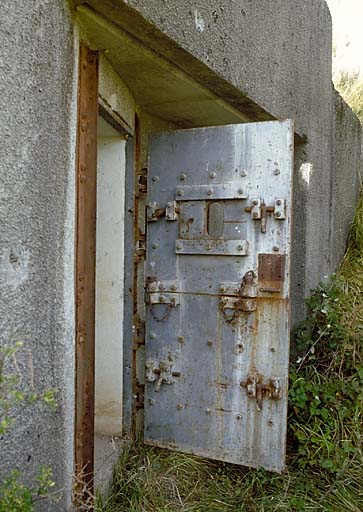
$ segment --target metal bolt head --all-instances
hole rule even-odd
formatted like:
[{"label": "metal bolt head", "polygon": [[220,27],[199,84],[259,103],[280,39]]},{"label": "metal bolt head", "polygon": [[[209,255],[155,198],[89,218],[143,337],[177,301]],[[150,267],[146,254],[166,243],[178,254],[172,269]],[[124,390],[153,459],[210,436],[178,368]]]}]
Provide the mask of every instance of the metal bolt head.
[{"label": "metal bolt head", "polygon": [[239,244],[237,247],[237,250],[241,251],[242,249],[243,251],[243,245]]},{"label": "metal bolt head", "polygon": [[177,340],[178,340],[179,343],[183,343],[185,339],[184,336],[178,336]]},{"label": "metal bolt head", "polygon": [[237,192],[239,193],[237,194],[243,194],[244,192],[245,191],[241,188],[239,188]]},{"label": "metal bolt head", "polygon": [[149,400],[149,404],[151,405],[155,405],[156,401],[155,399],[151,398]]},{"label": "metal bolt head", "polygon": [[214,172],[210,172],[209,175],[210,178],[215,178],[216,177],[216,173]]},{"label": "metal bolt head", "polygon": [[256,219],[258,218],[258,213],[256,212],[253,213],[253,218]]},{"label": "metal bolt head", "polygon": [[155,182],[159,181],[159,177],[156,175],[152,177],[152,181]]},{"label": "metal bolt head", "polygon": [[277,246],[273,246],[273,250],[274,252],[278,252],[279,251],[279,247]]},{"label": "metal bolt head", "polygon": [[150,339],[156,339],[156,334],[154,332],[150,332],[150,336],[149,334]]},{"label": "metal bolt head", "polygon": [[212,413],[211,412],[211,409],[210,408],[206,408],[205,412],[208,414]]},{"label": "metal bolt head", "polygon": [[279,205],[281,205],[281,201],[279,198],[277,201],[276,199],[276,204]]},{"label": "metal bolt head", "polygon": [[236,416],[237,421],[238,420],[241,420],[242,418],[242,416],[239,412]]},{"label": "metal bolt head", "polygon": [[174,305],[176,304],[176,299],[177,298],[173,297],[171,299],[171,304]]},{"label": "metal bolt head", "polygon": [[273,421],[271,418],[269,421],[268,419],[268,424],[269,426],[273,426]]},{"label": "metal bolt head", "polygon": [[274,175],[279,175],[280,174],[280,170],[279,169],[275,169],[274,171]]},{"label": "metal bolt head", "polygon": [[246,171],[245,170],[241,170],[240,172],[240,176],[242,177],[246,177],[247,175]]},{"label": "metal bolt head", "polygon": [[164,303],[165,301],[165,297],[162,295],[160,295],[159,298],[160,303]]},{"label": "metal bolt head", "polygon": [[277,218],[280,217],[281,217],[281,212],[276,212],[275,215]]},{"label": "metal bolt head", "polygon": [[207,344],[210,348],[213,344],[213,342],[210,338],[207,342]]},{"label": "metal bolt head", "polygon": [[252,204],[256,206],[257,204],[258,206],[258,199],[257,201],[256,199],[252,201]]},{"label": "metal bolt head", "polygon": [[171,289],[172,291],[176,291],[177,290],[177,286],[175,285],[171,285]]},{"label": "metal bolt head", "polygon": [[176,247],[177,250],[182,250],[182,248],[181,244],[177,244]]},{"label": "metal bolt head", "polygon": [[213,195],[213,189],[211,188],[210,187],[207,191],[207,195]]},{"label": "metal bolt head", "polygon": [[184,408],[184,405],[182,403],[178,403],[177,405],[177,409],[180,410]]},{"label": "metal bolt head", "polygon": [[271,352],[275,352],[276,351],[275,347],[271,346],[270,349]]},{"label": "metal bolt head", "polygon": [[163,290],[161,291],[165,290],[165,286],[161,283],[159,285],[159,290]]},{"label": "metal bolt head", "polygon": [[227,291],[226,287],[225,286],[221,286],[220,289],[221,292],[224,293]]},{"label": "metal bolt head", "polygon": [[157,243],[153,243],[152,246],[153,249],[157,249],[159,246],[159,244]]},{"label": "metal bolt head", "polygon": [[181,189],[177,189],[177,195],[181,197],[182,196],[184,195],[184,191]]},{"label": "metal bolt head", "polygon": [[179,176],[180,181],[185,181],[187,177],[187,175],[183,173]]}]

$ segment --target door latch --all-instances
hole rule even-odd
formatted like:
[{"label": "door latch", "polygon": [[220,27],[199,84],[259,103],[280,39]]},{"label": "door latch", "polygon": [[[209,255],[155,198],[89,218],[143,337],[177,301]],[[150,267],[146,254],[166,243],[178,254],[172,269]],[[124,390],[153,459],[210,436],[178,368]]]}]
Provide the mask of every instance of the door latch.
[{"label": "door latch", "polygon": [[283,396],[282,387],[282,383],[280,379],[270,379],[266,382],[263,381],[263,377],[259,375],[253,375],[247,377],[246,381],[241,381],[240,385],[246,389],[246,393],[249,398],[256,400],[256,407],[259,412],[262,408],[262,402],[263,398],[267,398],[276,400],[280,400]]},{"label": "door latch", "polygon": [[278,198],[274,200],[274,205],[270,206],[266,206],[264,199],[254,198],[251,206],[245,207],[245,212],[251,213],[252,220],[261,220],[261,233],[266,233],[267,217],[268,214],[272,214],[276,220],[285,220],[286,216],[286,203],[285,199]]},{"label": "door latch", "polygon": [[165,208],[162,208],[158,202],[152,202],[147,204],[147,218],[148,222],[155,222],[159,220],[164,217],[168,221],[173,221],[177,220],[179,211],[176,201],[168,201]]},{"label": "door latch", "polygon": [[146,371],[145,376],[145,380],[149,382],[153,382],[157,381],[155,392],[159,392],[161,388],[162,384],[173,384],[175,381],[174,377],[180,377],[181,373],[177,371],[173,371],[173,361],[167,360],[160,360],[158,363],[154,360],[148,360],[145,365]]},{"label": "door latch", "polygon": [[[235,283],[225,282],[220,284],[220,307],[226,320],[230,323],[233,321],[240,312],[244,312],[248,313],[256,311],[257,307],[257,301],[256,299],[257,295],[256,276],[254,271],[250,270],[243,276],[241,284],[239,283]],[[232,314],[228,316],[228,310],[231,310]]]}]

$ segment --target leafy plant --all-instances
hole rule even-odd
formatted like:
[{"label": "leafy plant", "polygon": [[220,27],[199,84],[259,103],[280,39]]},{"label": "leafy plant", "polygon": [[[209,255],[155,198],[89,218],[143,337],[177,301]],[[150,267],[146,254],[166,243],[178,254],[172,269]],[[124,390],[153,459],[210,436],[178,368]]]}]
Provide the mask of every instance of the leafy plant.
[{"label": "leafy plant", "polygon": [[[0,348],[0,435],[3,436],[9,433],[19,414],[20,407],[23,414],[25,407],[44,405],[55,408],[56,404],[55,395],[57,390],[51,389],[47,390],[41,394],[33,392],[24,392],[21,386],[21,376],[16,370],[16,356],[18,352],[22,347],[22,342],[17,342],[12,345],[7,345]],[[31,512],[35,510],[35,505],[38,500],[47,496],[50,490],[54,485],[51,469],[47,467],[41,467],[36,477],[34,484],[30,487],[23,483],[23,476],[21,472],[17,470],[13,470],[0,484],[0,512]]]}]

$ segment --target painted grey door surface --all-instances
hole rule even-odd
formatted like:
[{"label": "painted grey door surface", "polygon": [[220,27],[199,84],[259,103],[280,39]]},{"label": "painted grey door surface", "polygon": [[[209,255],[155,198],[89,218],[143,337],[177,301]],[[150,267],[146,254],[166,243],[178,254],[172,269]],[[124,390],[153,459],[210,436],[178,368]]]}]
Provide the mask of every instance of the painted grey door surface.
[{"label": "painted grey door surface", "polygon": [[292,168],[293,164],[293,124],[289,120],[176,131],[159,135],[152,140],[150,148],[147,219],[146,308],[145,443],[235,463],[279,472],[284,468],[286,427],[289,344],[289,282]]}]

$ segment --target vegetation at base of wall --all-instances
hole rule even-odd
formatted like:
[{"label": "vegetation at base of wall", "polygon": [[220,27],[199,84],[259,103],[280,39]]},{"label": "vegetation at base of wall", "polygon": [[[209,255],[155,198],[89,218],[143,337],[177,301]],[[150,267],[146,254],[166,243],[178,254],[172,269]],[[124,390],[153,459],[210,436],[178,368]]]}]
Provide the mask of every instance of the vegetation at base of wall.
[{"label": "vegetation at base of wall", "polygon": [[349,248],[339,271],[328,283],[320,285],[308,300],[311,315],[296,331],[296,349],[293,354],[290,372],[288,435],[288,463],[286,472],[281,475],[245,468],[136,444],[125,451],[115,470],[112,493],[107,500],[98,499],[97,512],[169,512],[173,511],[204,512],[232,511],[237,512],[276,511],[292,511],[361,512],[363,508],[363,268],[363,195],[352,226]]},{"label": "vegetation at base of wall", "polygon": [[[18,368],[16,358],[22,346],[21,341],[0,347],[0,439],[9,434],[21,412],[23,414],[27,407],[41,407],[45,405],[54,408],[56,404],[55,396],[56,390],[50,389],[40,394],[32,391],[27,393],[22,388],[22,380]],[[32,485],[24,485],[24,476],[20,470],[12,470],[0,483],[0,512],[33,512],[36,508],[36,504],[41,500],[47,499],[54,484],[50,467],[40,467]]]}]

